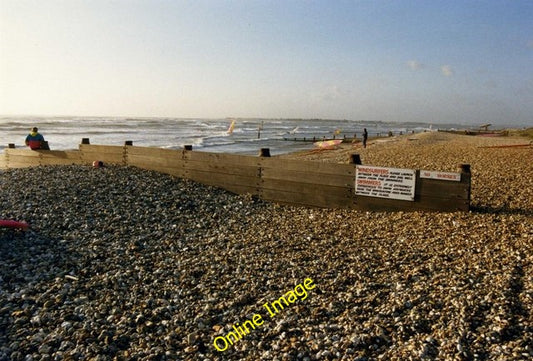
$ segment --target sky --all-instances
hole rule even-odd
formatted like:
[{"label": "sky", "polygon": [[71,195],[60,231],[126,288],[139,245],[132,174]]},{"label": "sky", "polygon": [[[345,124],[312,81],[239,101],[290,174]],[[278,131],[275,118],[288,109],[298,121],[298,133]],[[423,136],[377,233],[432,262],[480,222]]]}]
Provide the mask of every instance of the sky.
[{"label": "sky", "polygon": [[46,115],[222,118],[226,117],[309,118],[477,124],[487,123],[533,125],[533,1],[429,0],[422,1],[260,0],[61,0],[0,0],[0,115]]}]

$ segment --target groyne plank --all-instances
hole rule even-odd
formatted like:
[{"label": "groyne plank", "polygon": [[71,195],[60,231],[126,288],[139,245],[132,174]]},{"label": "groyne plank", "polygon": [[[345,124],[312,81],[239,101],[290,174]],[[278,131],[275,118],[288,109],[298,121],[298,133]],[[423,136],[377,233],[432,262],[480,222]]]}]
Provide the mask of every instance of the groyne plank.
[{"label": "groyne plank", "polygon": [[259,186],[260,179],[256,177],[243,176],[231,175],[233,174],[214,173],[207,171],[198,170],[192,169],[185,169],[185,176],[189,179],[195,180],[203,183],[205,182],[209,182],[209,184],[216,184],[216,182],[220,182],[225,183],[232,182],[237,185],[252,186],[256,187]]},{"label": "groyne plank", "polygon": [[307,184],[324,185],[342,187],[350,187],[354,185],[354,179],[352,175],[346,174],[341,171],[340,174],[327,173],[327,174],[315,172],[315,169],[309,167],[307,171],[301,170],[297,171],[283,168],[261,168],[261,177],[265,180],[280,180],[297,182]]},{"label": "groyne plank", "polygon": [[334,196],[350,196],[352,194],[351,188],[344,186],[335,186],[320,184],[306,183],[288,180],[268,179],[261,179],[261,189],[279,190],[301,194],[313,195],[318,194],[326,194]]},{"label": "groyne plank", "polygon": [[232,164],[228,164],[223,162],[219,163],[207,162],[199,162],[195,161],[185,160],[184,165],[187,170],[195,170],[207,172],[223,174],[241,176],[255,177],[259,177],[260,170],[258,166],[240,165]]},{"label": "groyne plank", "polygon": [[269,158],[261,158],[261,167],[267,169],[265,168],[283,169],[289,171],[297,171],[318,173],[322,174],[343,175],[341,174],[352,176],[355,178],[355,165],[351,164],[330,163],[314,161],[305,161],[289,159]]},{"label": "groyne plank", "polygon": [[148,167],[152,168],[153,167],[178,168],[185,168],[185,162],[182,158],[168,157],[149,157],[141,155],[137,155],[127,154],[126,161],[128,165],[136,166],[141,168]]},{"label": "groyne plank", "polygon": [[183,158],[183,150],[172,149],[158,148],[147,147],[131,146],[125,146],[125,152],[129,155],[135,155],[153,158]]},{"label": "groyne plank", "polygon": [[123,146],[114,146],[96,145],[92,145],[80,144],[79,148],[81,153],[81,159],[85,162],[89,164],[96,160],[103,161],[104,163],[119,164],[125,165],[125,151]]},{"label": "groyne plank", "polygon": [[323,208],[352,208],[353,204],[353,198],[349,197],[332,194],[316,193],[312,195],[307,193],[298,193],[276,189],[262,189],[260,195],[263,200],[286,204],[300,205]]},{"label": "groyne plank", "polygon": [[100,145],[94,145],[80,144],[79,146],[79,150],[83,153],[91,153],[112,154],[119,154],[117,153],[123,154],[124,152],[124,146],[120,146]]},{"label": "groyne plank", "polygon": [[28,148],[8,148],[3,151],[9,156],[16,156],[35,157],[39,157],[40,155],[40,151],[36,150],[31,150]]},{"label": "groyne plank", "polygon": [[242,166],[259,166],[263,158],[251,156],[232,154],[206,152],[188,151],[184,151],[183,158],[191,162],[199,162],[225,165]]},{"label": "groyne plank", "polygon": [[260,186],[259,178],[257,177],[239,176],[230,174],[214,173],[206,171],[190,169],[186,169],[185,174],[185,178],[193,180],[206,185],[218,186],[236,193],[238,189],[242,189],[246,193],[257,194]]},{"label": "groyne plank", "polygon": [[151,170],[179,177],[185,177],[185,169],[182,150],[144,147],[130,146],[124,146],[125,157],[125,163],[128,165],[138,167],[138,168]]},{"label": "groyne plank", "polygon": [[69,164],[82,164],[81,153],[75,149],[71,151],[40,151],[42,158],[42,164],[68,165]]},{"label": "groyne plank", "polygon": [[468,199],[469,195],[469,185],[465,183],[461,182],[457,182],[438,180],[420,178],[416,180],[416,194],[417,194],[423,197],[426,197],[458,199]]},{"label": "groyne plank", "polygon": [[4,156],[6,167],[11,168],[17,168],[42,165],[62,165],[79,164],[82,162],[80,152],[75,150],[69,151],[32,150],[24,149],[6,149]]},{"label": "groyne plank", "polygon": [[36,166],[41,165],[41,156],[37,153],[32,152],[25,155],[23,154],[7,154],[7,164],[9,168],[13,167],[14,168],[19,168],[23,166]]}]

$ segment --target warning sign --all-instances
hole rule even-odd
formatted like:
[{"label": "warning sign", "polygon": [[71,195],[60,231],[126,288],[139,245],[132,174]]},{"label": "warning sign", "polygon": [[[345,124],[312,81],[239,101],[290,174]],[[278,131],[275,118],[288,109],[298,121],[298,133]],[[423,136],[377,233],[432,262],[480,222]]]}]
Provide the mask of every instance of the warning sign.
[{"label": "warning sign", "polygon": [[411,169],[388,168],[357,165],[356,170],[355,191],[356,195],[414,201],[415,189],[416,171]]},{"label": "warning sign", "polygon": [[461,173],[445,172],[433,171],[421,170],[420,173],[420,178],[425,178],[443,180],[460,182],[461,180]]}]

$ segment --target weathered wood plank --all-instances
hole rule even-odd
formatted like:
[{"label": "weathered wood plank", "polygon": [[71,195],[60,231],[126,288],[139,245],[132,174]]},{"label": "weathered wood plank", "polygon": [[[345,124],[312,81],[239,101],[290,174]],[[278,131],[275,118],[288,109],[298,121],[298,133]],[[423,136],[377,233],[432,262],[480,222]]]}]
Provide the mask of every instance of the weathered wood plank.
[{"label": "weathered wood plank", "polygon": [[3,151],[9,156],[16,156],[35,157],[40,157],[40,155],[42,151],[34,150],[30,150],[27,148],[8,148]]},{"label": "weathered wood plank", "polygon": [[349,175],[355,177],[355,165],[351,164],[330,163],[314,161],[305,161],[289,159],[282,159],[274,157],[272,158],[261,158],[261,168],[267,168],[282,169],[292,171],[312,172],[317,173],[339,175]]},{"label": "weathered wood plank", "polygon": [[32,166],[39,165],[41,161],[41,157],[38,155],[28,155],[10,154],[7,159],[8,161],[8,166],[11,167],[11,164],[28,164],[28,166]]},{"label": "weathered wood plank", "polygon": [[147,157],[162,158],[183,158],[183,150],[170,149],[160,148],[146,147],[130,146],[126,146],[125,151],[128,156],[135,155]]},{"label": "weathered wood plank", "polygon": [[158,167],[172,167],[184,169],[185,167],[185,162],[182,158],[168,157],[149,157],[141,155],[137,155],[127,154],[126,160],[128,165],[136,166],[140,168],[157,166]]},{"label": "weathered wood plank", "polygon": [[42,151],[41,153],[43,161],[45,161],[49,159],[55,160],[56,159],[63,159],[67,160],[80,161],[81,159],[81,153],[78,151]]},{"label": "weathered wood plank", "polygon": [[237,176],[224,174],[219,174],[195,170],[186,170],[185,178],[207,185],[213,186],[225,189],[231,192],[239,194],[247,193],[254,194],[259,194],[259,185],[258,178],[254,177]]},{"label": "weathered wood plank", "polygon": [[422,178],[416,180],[416,194],[422,197],[448,198],[453,199],[459,198],[460,199],[468,199],[469,195],[469,185],[462,182],[454,182],[441,180],[427,179]]},{"label": "weathered wood plank", "polygon": [[315,173],[313,169],[309,169],[308,171],[297,171],[278,168],[262,168],[261,173],[261,177],[265,180],[281,180],[320,185],[325,185],[343,187],[354,187],[354,176],[342,173],[340,174],[333,174]]},{"label": "weathered wood plank", "polygon": [[252,187],[256,188],[260,186],[260,179],[257,177],[241,176],[228,174],[207,172],[207,171],[196,170],[186,169],[185,176],[186,178],[200,182],[205,184],[216,185],[218,183],[227,185],[228,184],[233,184],[241,186]]},{"label": "weathered wood plank", "polygon": [[125,151],[123,146],[114,146],[96,145],[92,145],[80,144],[79,146],[81,154],[81,158],[85,163],[91,163],[96,160],[101,161],[105,163],[125,165]]},{"label": "weathered wood plank", "polygon": [[92,145],[80,144],[79,146],[79,150],[83,153],[97,153],[105,155],[110,154],[121,154],[125,153],[124,146],[119,146],[97,145]]},{"label": "weathered wood plank", "polygon": [[202,162],[186,160],[184,165],[187,170],[195,170],[207,172],[217,173],[231,175],[235,175],[253,177],[259,177],[260,173],[260,168],[257,166],[253,166],[237,164],[230,164],[223,162],[219,163],[207,162]]},{"label": "weathered wood plank", "polygon": [[7,152],[6,154],[5,152],[0,154],[0,169],[6,169],[8,168],[7,159]]},{"label": "weathered wood plank", "polygon": [[271,190],[280,190],[288,192],[299,193],[309,195],[313,195],[318,194],[326,196],[345,197],[349,197],[354,193],[350,187],[342,186],[335,186],[319,184],[305,183],[293,181],[270,179],[261,179],[261,188]]},{"label": "weathered wood plank", "polygon": [[187,151],[183,151],[184,159],[191,161],[200,162],[210,162],[214,164],[235,165],[242,166],[255,166],[260,165],[261,159],[265,159],[258,157],[250,156],[233,154],[217,153],[207,152]]},{"label": "weathered wood plank", "polygon": [[288,191],[269,189],[262,189],[260,195],[263,200],[286,204],[291,204],[308,206],[312,207],[329,208],[352,208],[353,198],[349,197],[340,197],[330,194],[329,195],[317,193],[312,195],[303,193],[297,193]]},{"label": "weathered wood plank", "polygon": [[97,160],[101,161],[105,164],[109,164],[126,165],[125,163],[125,159],[122,155],[118,154],[107,154],[107,155],[96,153],[93,155],[84,153],[82,157],[82,161],[87,164],[92,164],[92,162]]}]

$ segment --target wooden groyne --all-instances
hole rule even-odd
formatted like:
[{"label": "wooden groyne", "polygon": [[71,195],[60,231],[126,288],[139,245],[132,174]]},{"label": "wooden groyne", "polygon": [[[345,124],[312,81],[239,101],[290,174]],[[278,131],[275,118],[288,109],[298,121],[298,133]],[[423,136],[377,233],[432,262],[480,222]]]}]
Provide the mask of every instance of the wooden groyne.
[{"label": "wooden groyne", "polygon": [[189,146],[181,150],[134,146],[129,142],[122,146],[91,145],[86,137],[76,150],[56,151],[9,147],[0,156],[0,169],[53,165],[85,164],[90,165],[96,160],[104,163],[136,167],[168,174],[224,189],[237,194],[250,194],[267,201],[306,206],[332,208],[345,208],[366,210],[441,211],[468,211],[470,206],[470,186],[471,182],[470,167],[464,164],[455,173],[362,166],[358,155],[352,155],[352,164],[343,164],[285,159],[270,157],[268,149],[262,149],[259,156],[253,156],[195,151]]}]

